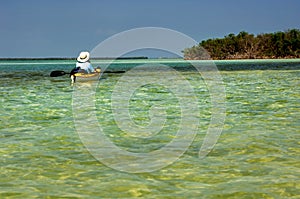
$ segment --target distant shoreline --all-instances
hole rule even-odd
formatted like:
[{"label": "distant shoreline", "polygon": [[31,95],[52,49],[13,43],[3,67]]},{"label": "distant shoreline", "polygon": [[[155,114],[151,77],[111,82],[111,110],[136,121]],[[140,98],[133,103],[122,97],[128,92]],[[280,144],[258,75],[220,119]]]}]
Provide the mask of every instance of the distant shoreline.
[{"label": "distant shoreline", "polygon": [[[227,62],[234,61],[248,61],[252,62],[261,61],[266,61],[268,60],[273,61],[271,60],[277,61],[275,60],[282,61],[288,61],[292,60],[296,61],[300,61],[300,58],[267,58],[247,59],[193,59],[195,60],[180,58],[165,58],[167,57],[162,58],[158,58],[138,57],[123,57],[117,58],[105,57],[102,57],[98,58],[91,58],[91,60],[137,60],[147,59],[148,60],[161,60],[159,59],[172,60],[177,59],[189,62],[198,61],[214,61],[218,62],[223,61],[229,61]],[[45,57],[31,58],[25,57],[27,58],[22,58],[16,57],[18,58],[0,58],[0,61],[4,61],[25,60],[66,60],[76,61],[76,59],[75,57],[69,58],[71,57]]]},{"label": "distant shoreline", "polygon": [[[300,58],[292,59],[240,59],[232,60],[234,59],[226,60],[186,60],[182,58],[161,58],[139,59],[121,59],[115,60],[111,58],[102,58],[98,59],[92,59],[91,61],[93,65],[103,67],[112,64],[112,68],[117,67],[117,71],[119,66],[125,67],[123,71],[129,70],[130,68],[145,64],[150,67],[157,65],[163,65],[170,66],[177,70],[181,71],[185,71],[194,70],[196,66],[216,66],[219,71],[229,71],[252,70],[300,70]],[[25,66],[31,65],[46,64],[55,65],[60,67],[65,70],[65,65],[71,66],[75,64],[76,60],[75,58],[37,58],[28,58],[24,59],[20,58],[16,59],[15,58],[3,59],[0,58],[0,66]]]},{"label": "distant shoreline", "polygon": [[[14,58],[0,58],[0,60],[76,60],[76,57],[40,57],[32,58],[26,57],[24,58],[18,57]],[[119,57],[117,58],[105,57],[91,58],[91,60],[119,60],[136,59],[148,59],[148,57],[141,56],[139,57]]]}]

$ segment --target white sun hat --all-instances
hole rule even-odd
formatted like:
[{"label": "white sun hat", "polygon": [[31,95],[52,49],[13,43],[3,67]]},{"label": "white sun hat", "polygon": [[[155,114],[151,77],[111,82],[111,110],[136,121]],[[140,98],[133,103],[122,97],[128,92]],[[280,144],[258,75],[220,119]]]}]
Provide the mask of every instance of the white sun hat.
[{"label": "white sun hat", "polygon": [[90,56],[89,52],[81,52],[79,56],[77,57],[77,61],[80,62],[87,62],[89,60]]}]

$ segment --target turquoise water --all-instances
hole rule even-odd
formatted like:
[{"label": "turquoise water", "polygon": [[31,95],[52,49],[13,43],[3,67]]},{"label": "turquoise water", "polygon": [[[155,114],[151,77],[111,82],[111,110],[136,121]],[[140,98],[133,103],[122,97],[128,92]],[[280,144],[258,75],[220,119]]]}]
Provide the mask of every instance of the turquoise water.
[{"label": "turquoise water", "polygon": [[[123,71],[140,64],[148,63],[155,64],[162,63],[176,68],[182,76],[188,80],[193,88],[199,104],[199,125],[196,136],[189,148],[176,162],[161,169],[146,173],[130,173],[118,171],[107,166],[93,157],[82,142],[76,128],[74,117],[74,94],[78,85],[72,86],[67,75],[55,78],[49,77],[50,71],[61,70],[69,71],[75,64],[71,61],[28,61],[12,61],[0,61],[0,137],[1,141],[0,152],[0,198],[7,198],[133,198],[137,197],[150,198],[300,198],[300,148],[300,121],[300,60],[260,61],[232,61],[217,62],[217,66],[222,69],[221,73],[226,91],[226,117],[222,134],[212,151],[203,159],[199,159],[198,154],[210,121],[211,107],[209,92],[204,81],[186,62],[178,60],[134,60],[118,61],[107,69],[111,71]],[[129,104],[132,120],[138,125],[146,127],[150,121],[149,110],[154,104],[159,103],[166,107],[165,111],[167,115],[165,126],[160,133],[146,139],[130,136],[118,128],[111,110],[112,92],[116,84],[124,74],[120,73],[105,73],[96,87],[95,110],[97,118],[107,137],[120,148],[137,153],[147,153],[162,147],[173,139],[177,130],[181,114],[176,96],[161,85],[146,85],[135,91]],[[94,65],[102,65],[105,61],[95,61]],[[81,110],[88,115],[91,110]],[[269,67],[274,70],[259,70]]]}]

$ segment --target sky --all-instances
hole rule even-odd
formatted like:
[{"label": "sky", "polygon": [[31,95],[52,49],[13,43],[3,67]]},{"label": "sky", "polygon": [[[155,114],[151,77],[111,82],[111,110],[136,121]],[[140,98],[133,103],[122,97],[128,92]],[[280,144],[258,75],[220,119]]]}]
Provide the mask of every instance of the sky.
[{"label": "sky", "polygon": [[[76,0],[10,0],[1,2],[0,11],[0,58],[9,57],[76,57],[80,51],[85,50],[90,51],[101,42],[120,32],[135,28],[152,27],[160,27],[178,31],[192,38],[198,42],[211,38],[221,38],[231,33],[238,34],[241,30],[254,34],[282,31],[295,28],[300,29],[300,0],[197,0]],[[155,56],[169,56],[162,52],[152,53],[146,51],[136,55]]]}]

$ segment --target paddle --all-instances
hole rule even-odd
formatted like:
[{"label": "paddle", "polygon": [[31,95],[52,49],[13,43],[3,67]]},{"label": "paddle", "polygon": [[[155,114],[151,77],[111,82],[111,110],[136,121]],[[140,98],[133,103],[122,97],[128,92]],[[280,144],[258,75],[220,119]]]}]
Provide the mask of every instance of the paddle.
[{"label": "paddle", "polygon": [[[53,71],[50,73],[50,77],[55,77],[62,76],[67,74],[71,74],[64,71]],[[104,71],[104,73],[125,73],[125,71]]]},{"label": "paddle", "polygon": [[55,77],[62,76],[66,74],[71,74],[64,71],[53,71],[50,73],[50,77]]}]

